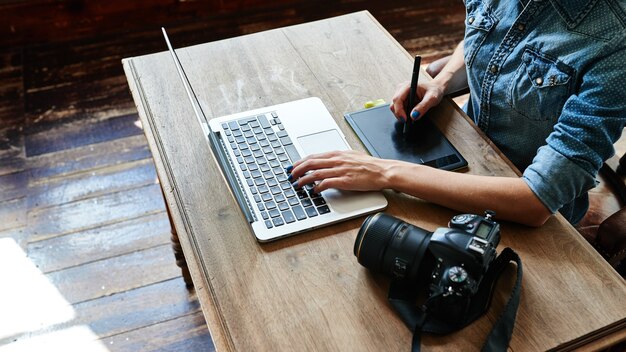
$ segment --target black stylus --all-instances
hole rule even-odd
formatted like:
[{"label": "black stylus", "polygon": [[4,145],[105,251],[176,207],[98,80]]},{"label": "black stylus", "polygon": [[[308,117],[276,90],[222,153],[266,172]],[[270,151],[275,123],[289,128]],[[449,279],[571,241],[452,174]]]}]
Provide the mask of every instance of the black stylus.
[{"label": "black stylus", "polygon": [[417,87],[419,78],[419,74],[421,61],[421,56],[417,55],[416,54],[413,69],[408,102],[406,110],[406,120],[404,125],[403,134],[408,134],[412,123],[412,119],[410,115],[411,111],[417,104],[415,100],[417,91]]}]

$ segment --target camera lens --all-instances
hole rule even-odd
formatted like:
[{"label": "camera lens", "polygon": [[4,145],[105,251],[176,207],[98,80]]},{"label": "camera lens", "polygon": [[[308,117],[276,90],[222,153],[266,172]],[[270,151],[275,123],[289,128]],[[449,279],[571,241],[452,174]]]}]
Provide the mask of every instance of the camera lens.
[{"label": "camera lens", "polygon": [[426,231],[396,218],[383,213],[379,213],[370,216],[366,219],[360,229],[355,242],[354,253],[360,264],[375,272],[379,272],[398,279],[417,280],[421,263],[426,255],[429,242],[432,233]]}]

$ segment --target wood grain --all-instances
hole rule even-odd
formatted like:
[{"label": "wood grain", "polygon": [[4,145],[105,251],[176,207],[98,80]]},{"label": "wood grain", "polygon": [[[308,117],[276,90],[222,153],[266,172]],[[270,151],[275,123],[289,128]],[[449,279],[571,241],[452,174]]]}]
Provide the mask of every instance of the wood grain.
[{"label": "wood grain", "polygon": [[87,230],[31,243],[28,246],[29,259],[44,273],[55,271],[121,255],[128,254],[141,249],[149,248],[170,243],[169,220],[164,212],[158,213]]},{"label": "wood grain", "polygon": [[[74,304],[135,289],[152,283],[164,281],[178,277],[180,273],[172,258],[173,257],[169,243],[148,249],[84,264],[80,266],[53,272],[46,275],[48,279],[57,289],[69,303]],[[150,267],[142,264],[146,262],[151,262]]]},{"label": "wood grain", "polygon": [[[24,141],[22,133],[22,124],[24,121],[24,97],[22,51],[19,49],[0,49],[0,160],[0,176],[21,171],[24,167],[24,161],[25,161],[23,149]],[[0,179],[0,188],[3,188],[4,181]],[[2,199],[7,199],[11,198],[4,195]],[[5,193],[0,190],[0,194]]]},{"label": "wood grain", "polygon": [[1,152],[0,153],[0,175],[4,175],[21,171],[25,168],[26,160],[23,145],[23,138],[18,129],[13,129],[9,130],[0,131],[0,139],[2,139],[2,133],[7,132],[11,134],[17,134],[16,140],[7,143],[8,148]]},{"label": "wood grain", "polygon": [[0,231],[24,227],[26,224],[26,200],[23,196],[22,198],[18,198],[4,202],[0,208]]},{"label": "wood grain", "polygon": [[148,159],[143,159],[138,161],[115,165],[99,169],[95,174],[92,169],[88,169],[83,172],[60,178],[32,180],[28,192],[28,203],[29,209],[39,209],[99,196],[109,193],[115,193],[157,183],[158,181],[152,160]]},{"label": "wood grain", "polygon": [[70,175],[83,172],[86,170],[94,170],[133,161],[145,159],[150,157],[150,153],[144,136],[133,136],[71,149],[42,155],[28,159],[28,172],[32,183],[48,182],[50,178]]},{"label": "wood grain", "polygon": [[126,191],[114,193],[42,209],[34,209],[28,213],[28,229],[30,233],[29,241],[34,242],[99,226],[104,226],[109,224],[163,211],[164,207],[159,184],[154,184]]},{"label": "wood grain", "polygon": [[[358,219],[268,244],[257,244],[225,184],[214,180],[219,171],[199,130],[168,53],[125,60],[125,67],[166,194],[198,292],[208,291],[201,301],[217,349],[230,350],[408,350],[411,335],[386,302],[387,280],[373,277],[357,263],[352,253],[353,242],[360,223]],[[410,76],[411,57],[367,12],[181,49],[179,55],[207,115],[212,117],[311,96],[320,96],[354,148],[362,148],[343,120],[342,114],[375,97],[390,96],[396,85]],[[523,296],[511,345],[512,350],[541,350],[563,347],[580,336],[590,334],[601,337],[604,327],[615,323],[623,327],[626,322],[626,284],[561,216],[556,216],[540,229],[533,229],[511,224],[503,224],[502,246],[513,246],[522,256],[525,269]],[[468,159],[470,173],[516,177],[517,173],[448,100],[432,113],[438,115],[437,124]],[[401,194],[385,192],[390,204],[387,212],[429,230],[445,225],[453,212]],[[424,336],[424,344],[430,350],[458,350],[480,345],[499,312],[492,311],[463,331],[448,337]]]},{"label": "wood grain", "polygon": [[[200,310],[199,304],[194,295],[189,294],[181,277],[170,280],[146,286],[117,295],[110,296],[99,300],[85,302],[74,306],[78,316],[74,323],[87,324],[96,334],[102,338],[139,328],[151,325]],[[103,311],[102,306],[108,307]]]},{"label": "wood grain", "polygon": [[192,314],[146,327],[110,337],[103,340],[109,351],[114,352],[120,352],[127,351],[131,352],[138,351],[203,351],[210,352],[215,350],[212,344],[211,338],[201,311]]},{"label": "wood grain", "polygon": [[[23,60],[22,51],[18,49],[5,49],[0,47],[0,82],[3,82],[0,86],[0,120],[7,124],[5,125],[0,125],[0,129],[8,125],[18,124],[24,120],[24,97],[23,74]],[[4,141],[0,140],[0,151],[5,149]]]},{"label": "wood grain", "polygon": [[52,129],[37,133],[33,133],[26,135],[25,140],[26,156],[29,157],[62,150],[70,149],[136,135],[143,133],[136,114],[130,115],[117,116],[108,119],[100,120],[82,119],[73,123],[67,124],[63,124]]},{"label": "wood grain", "polygon": [[27,191],[28,181],[28,172],[18,171],[4,175],[0,175],[0,201],[12,200],[18,198],[22,198],[26,195]]}]

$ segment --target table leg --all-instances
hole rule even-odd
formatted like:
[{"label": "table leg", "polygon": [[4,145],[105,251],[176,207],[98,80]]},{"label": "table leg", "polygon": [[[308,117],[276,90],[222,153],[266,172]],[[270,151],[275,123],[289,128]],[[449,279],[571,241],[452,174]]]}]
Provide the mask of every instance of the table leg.
[{"label": "table leg", "polygon": [[193,284],[186,260],[179,239],[178,234],[174,225],[169,206],[165,199],[165,195],[163,194],[168,217],[169,218],[171,235],[172,247],[176,261],[176,265],[181,268],[183,278],[185,283],[188,288],[192,288]]}]

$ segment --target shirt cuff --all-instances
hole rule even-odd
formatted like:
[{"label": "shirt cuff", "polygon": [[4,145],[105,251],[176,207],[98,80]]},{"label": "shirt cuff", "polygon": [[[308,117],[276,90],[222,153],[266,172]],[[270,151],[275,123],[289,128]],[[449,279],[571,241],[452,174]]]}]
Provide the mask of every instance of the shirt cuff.
[{"label": "shirt cuff", "polygon": [[570,203],[577,198],[596,185],[594,176],[575,163],[549,146],[540,147],[533,161],[524,172],[522,177],[530,188],[545,206],[554,214],[564,205]]}]

